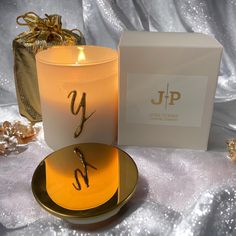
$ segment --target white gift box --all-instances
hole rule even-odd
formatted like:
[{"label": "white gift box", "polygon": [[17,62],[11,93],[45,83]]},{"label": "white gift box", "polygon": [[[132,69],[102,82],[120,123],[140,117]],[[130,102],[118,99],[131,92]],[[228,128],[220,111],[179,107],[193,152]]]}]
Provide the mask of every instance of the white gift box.
[{"label": "white gift box", "polygon": [[207,150],[207,147],[210,127],[213,109],[214,99],[217,82],[218,73],[223,47],[218,41],[211,37],[200,33],[167,33],[145,32],[124,32],[121,38],[119,46],[120,61],[119,62],[119,101],[118,134],[118,145],[152,146],[197,149]]}]

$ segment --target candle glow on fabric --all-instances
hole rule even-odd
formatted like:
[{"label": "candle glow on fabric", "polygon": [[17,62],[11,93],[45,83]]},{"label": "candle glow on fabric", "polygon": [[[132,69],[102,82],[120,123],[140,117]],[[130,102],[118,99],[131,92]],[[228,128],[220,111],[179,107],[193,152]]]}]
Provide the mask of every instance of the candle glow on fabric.
[{"label": "candle glow on fabric", "polygon": [[[56,46],[40,52],[36,56],[36,61],[42,112],[45,140],[50,147],[57,149],[72,144],[86,142],[93,142],[113,144],[116,139],[117,93],[117,82],[118,60],[117,52],[111,49],[97,46]],[[82,132],[76,139],[74,136],[75,130],[81,130]],[[72,91],[75,95],[74,104],[70,95]],[[78,111],[76,115],[71,110],[73,104],[73,110]]]}]

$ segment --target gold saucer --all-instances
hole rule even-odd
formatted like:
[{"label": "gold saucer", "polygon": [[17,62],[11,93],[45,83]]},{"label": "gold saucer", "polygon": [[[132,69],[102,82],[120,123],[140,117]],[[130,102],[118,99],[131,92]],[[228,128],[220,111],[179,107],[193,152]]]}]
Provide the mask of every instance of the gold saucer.
[{"label": "gold saucer", "polygon": [[68,146],[52,153],[45,158],[38,166],[35,171],[32,180],[32,191],[39,204],[46,210],[56,216],[73,223],[84,224],[99,222],[111,217],[117,213],[120,209],[130,198],[134,193],[138,178],[138,172],[136,164],[128,154],[116,147],[104,144],[90,143],[85,143]]}]

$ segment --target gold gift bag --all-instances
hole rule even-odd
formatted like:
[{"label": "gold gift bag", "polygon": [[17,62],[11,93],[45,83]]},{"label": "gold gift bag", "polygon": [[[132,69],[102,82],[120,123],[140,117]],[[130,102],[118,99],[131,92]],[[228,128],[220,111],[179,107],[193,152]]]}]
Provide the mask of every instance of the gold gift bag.
[{"label": "gold gift bag", "polygon": [[[16,18],[17,24],[29,27],[29,31],[19,34],[13,41],[14,63],[14,74],[19,111],[19,113],[33,123],[38,122],[42,120],[41,114],[40,101],[38,86],[37,76],[36,72],[35,55],[37,51],[56,45],[78,45],[85,44],[85,40],[81,32],[78,30],[72,30],[62,29],[61,16],[57,15],[49,15],[45,14],[46,18],[41,18],[33,12],[29,12]],[[80,34],[73,33],[76,31]]]}]

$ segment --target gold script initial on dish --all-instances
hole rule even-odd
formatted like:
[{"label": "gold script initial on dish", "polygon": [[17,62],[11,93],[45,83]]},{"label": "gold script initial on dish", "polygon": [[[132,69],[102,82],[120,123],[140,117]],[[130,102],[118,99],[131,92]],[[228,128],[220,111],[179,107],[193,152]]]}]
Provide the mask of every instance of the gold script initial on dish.
[{"label": "gold script initial on dish", "polygon": [[79,168],[75,169],[74,173],[74,177],[76,181],[76,184],[72,183],[72,184],[76,190],[80,191],[81,189],[81,185],[79,179],[79,174],[80,174],[85,183],[87,188],[89,187],[89,183],[88,168],[89,167],[95,170],[97,170],[97,168],[92,165],[86,161],[86,160],[83,153],[82,152],[77,146],[74,150],[74,153],[78,156],[84,170],[84,174]]}]

